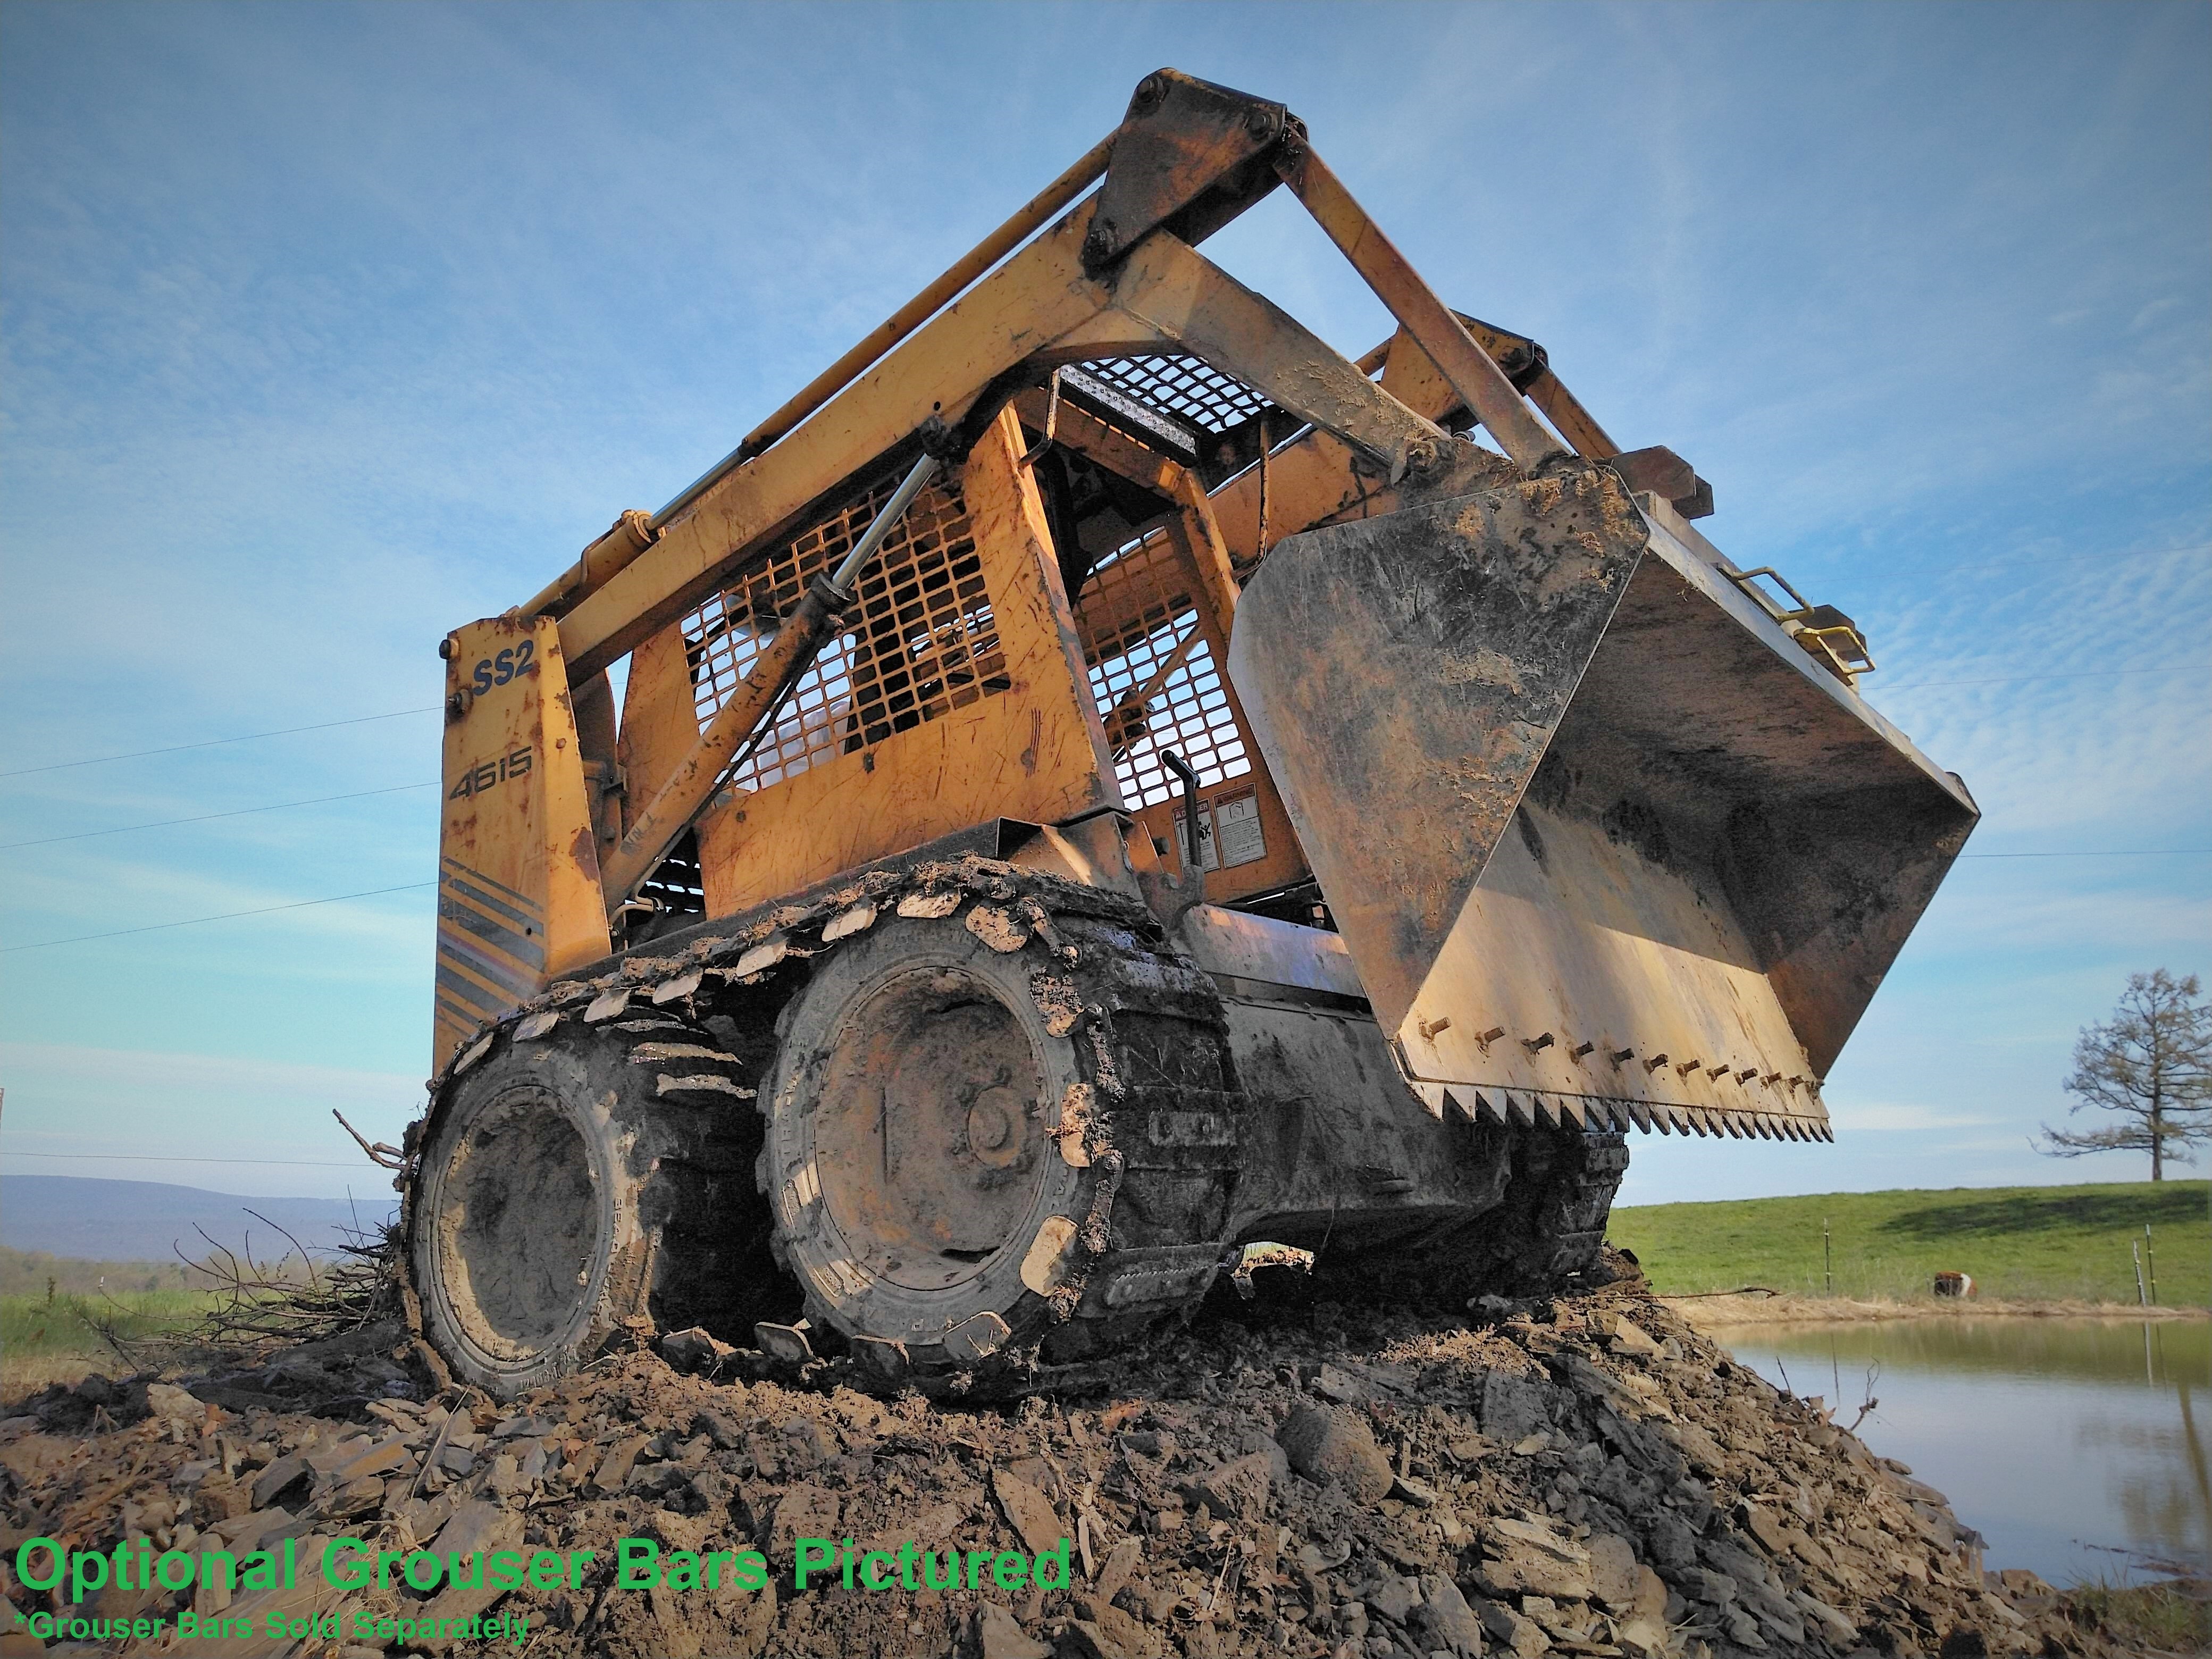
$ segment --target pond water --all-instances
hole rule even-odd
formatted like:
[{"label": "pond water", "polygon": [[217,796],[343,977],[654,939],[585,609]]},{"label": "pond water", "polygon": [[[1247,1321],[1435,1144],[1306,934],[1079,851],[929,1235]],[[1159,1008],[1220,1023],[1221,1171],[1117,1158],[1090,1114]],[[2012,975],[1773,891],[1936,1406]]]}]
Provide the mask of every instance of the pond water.
[{"label": "pond water", "polygon": [[1821,1395],[1847,1425],[1869,1392],[1879,1402],[1857,1431],[1871,1450],[1909,1464],[1917,1478],[1945,1492],[1960,1519],[1984,1534],[1987,1568],[2028,1567],[2057,1584],[2122,1577],[2148,1557],[2206,1565],[2212,1553],[2212,1322],[1961,1317],[1817,1326],[1737,1327],[1711,1333],[1743,1364],[1800,1395]]}]

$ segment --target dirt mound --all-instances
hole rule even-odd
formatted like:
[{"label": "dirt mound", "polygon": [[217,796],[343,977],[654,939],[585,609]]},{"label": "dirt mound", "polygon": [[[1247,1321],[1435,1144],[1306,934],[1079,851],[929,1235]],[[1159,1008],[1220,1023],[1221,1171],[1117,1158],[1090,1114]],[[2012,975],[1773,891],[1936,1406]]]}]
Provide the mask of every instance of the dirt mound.
[{"label": "dirt mound", "polygon": [[[507,1407],[456,1395],[428,1403],[398,1397],[385,1349],[356,1376],[327,1353],[245,1385],[95,1382],[40,1396],[0,1424],[7,1560],[29,1535],[108,1550],[127,1533],[177,1551],[295,1549],[298,1586],[257,1591],[109,1589],[67,1611],[97,1619],[168,1613],[169,1638],[133,1651],[361,1653],[399,1644],[357,1617],[487,1620],[493,1635],[430,1646],[544,1654],[671,1655],[1297,1656],[2104,1653],[2028,1575],[1984,1576],[1975,1538],[1935,1492],[1832,1424],[1817,1404],[1780,1395],[1632,1283],[1553,1303],[1488,1305],[1453,1322],[1341,1307],[1243,1308],[1225,1295],[1180,1337],[1131,1362],[1100,1390],[984,1406],[866,1396],[838,1364],[784,1369],[764,1355],[672,1338],[669,1358],[631,1352]],[[313,1568],[340,1536],[392,1552],[595,1552],[514,1588],[332,1589]],[[228,1644],[177,1637],[178,1610],[214,1617],[340,1614],[322,1636]],[[799,1540],[845,1546],[890,1589],[847,1588],[836,1570],[792,1588]],[[766,1589],[687,1587],[681,1563],[753,1549],[767,1558]],[[898,1588],[893,1553],[909,1540],[927,1553],[918,1584],[962,1551],[981,1588]],[[616,1540],[647,1541],[675,1586],[618,1588]],[[328,1400],[275,1400],[277,1376],[323,1376]],[[1072,1583],[1038,1564],[1066,1538]],[[8,1579],[18,1609],[62,1607]],[[992,1573],[1018,1559],[1020,1580],[1001,1589]]]}]

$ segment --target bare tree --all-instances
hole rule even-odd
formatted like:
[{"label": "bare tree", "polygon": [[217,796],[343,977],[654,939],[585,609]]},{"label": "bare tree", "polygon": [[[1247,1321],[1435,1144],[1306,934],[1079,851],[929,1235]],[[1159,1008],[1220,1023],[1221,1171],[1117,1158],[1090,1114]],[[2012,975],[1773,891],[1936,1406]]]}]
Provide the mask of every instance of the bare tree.
[{"label": "bare tree", "polygon": [[2088,1107],[2115,1115],[2118,1121],[2103,1127],[2073,1132],[2045,1126],[2045,1154],[2067,1158],[2119,1150],[2149,1152],[2153,1182],[2162,1180],[2166,1158],[2188,1162],[2191,1143],[2212,1140],[2212,1007],[2201,1000],[2199,981],[2194,975],[2178,980],[2163,969],[2131,976],[2110,1021],[2082,1029],[2075,1048],[2074,1071],[2063,1085],[2076,1099],[2069,1114]]}]

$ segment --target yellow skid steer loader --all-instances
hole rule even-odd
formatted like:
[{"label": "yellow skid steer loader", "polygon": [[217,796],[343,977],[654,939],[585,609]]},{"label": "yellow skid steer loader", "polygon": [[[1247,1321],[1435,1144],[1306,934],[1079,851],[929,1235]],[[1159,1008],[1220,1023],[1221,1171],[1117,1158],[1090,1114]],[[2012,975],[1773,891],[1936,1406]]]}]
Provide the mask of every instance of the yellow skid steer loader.
[{"label": "yellow skid steer loader", "polygon": [[[957,1386],[1095,1357],[1188,1312],[1248,1240],[1316,1249],[1322,1279],[1381,1296],[1525,1293],[1593,1275],[1629,1128],[1826,1139],[1821,1080],[1977,817],[1969,794],[1859,698],[1867,643],[1849,618],[1725,557],[1694,528],[1711,491],[1668,449],[1620,453],[1528,340],[1448,309],[1360,209],[1284,106],[1164,70],[1139,83],[1120,128],[657,514],[628,513],[526,604],[448,635],[434,1080],[407,1146],[405,1229],[422,1331],[457,1376],[507,1396],[580,1364],[618,1333],[696,1326],[796,1356],[839,1351],[889,1386]],[[1295,194],[1397,319],[1389,340],[1350,361],[1196,251],[1206,236],[1279,186]]]}]

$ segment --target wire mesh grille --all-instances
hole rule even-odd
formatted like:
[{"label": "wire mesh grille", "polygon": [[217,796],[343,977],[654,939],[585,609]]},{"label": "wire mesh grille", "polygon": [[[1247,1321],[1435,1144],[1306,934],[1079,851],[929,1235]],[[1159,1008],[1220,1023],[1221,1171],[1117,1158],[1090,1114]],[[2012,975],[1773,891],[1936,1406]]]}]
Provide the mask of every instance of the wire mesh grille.
[{"label": "wire mesh grille", "polygon": [[1129,543],[1096,568],[1076,614],[1093,693],[1104,721],[1125,802],[1145,807],[1177,798],[1181,786],[1158,758],[1163,750],[1179,751],[1205,787],[1252,770],[1245,734],[1239,729],[1210,645],[1200,628],[1186,562],[1170,526],[1162,526]]},{"label": "wire mesh grille", "polygon": [[1080,364],[1083,372],[1163,412],[1217,434],[1271,407],[1268,400],[1249,386],[1197,358],[1180,356],[1147,356],[1092,360]]},{"label": "wire mesh grille", "polygon": [[[1007,689],[1004,655],[965,508],[957,488],[932,488],[915,499],[860,580],[847,630],[823,648],[776,715],[776,723],[729,777],[738,787],[756,791],[792,777],[832,756],[853,750]],[[816,574],[848,551],[897,486],[896,473],[874,481],[859,497],[793,538],[682,622],[698,721],[703,729],[734,690]]]}]

